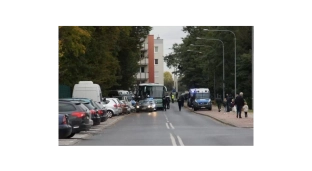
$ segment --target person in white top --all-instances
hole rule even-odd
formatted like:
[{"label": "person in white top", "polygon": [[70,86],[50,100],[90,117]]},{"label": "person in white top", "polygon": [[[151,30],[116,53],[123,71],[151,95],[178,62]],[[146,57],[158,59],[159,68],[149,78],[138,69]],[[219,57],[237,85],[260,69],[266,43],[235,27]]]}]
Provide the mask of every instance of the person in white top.
[{"label": "person in white top", "polygon": [[248,106],[246,102],[245,101],[243,108],[245,114],[245,118],[247,118]]}]

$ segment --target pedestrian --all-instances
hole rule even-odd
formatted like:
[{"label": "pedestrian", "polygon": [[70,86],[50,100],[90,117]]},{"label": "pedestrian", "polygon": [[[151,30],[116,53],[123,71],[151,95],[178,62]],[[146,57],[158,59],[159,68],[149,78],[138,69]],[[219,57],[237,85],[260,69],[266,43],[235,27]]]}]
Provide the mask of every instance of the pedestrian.
[{"label": "pedestrian", "polygon": [[167,105],[167,100],[165,96],[163,96],[162,101],[163,106],[163,110],[166,111]]},{"label": "pedestrian", "polygon": [[235,102],[236,106],[237,110],[236,108],[237,114],[237,118],[242,118],[241,115],[241,110],[244,105],[243,92],[239,92],[241,93],[236,97]]},{"label": "pedestrian", "polygon": [[178,99],[179,112],[180,111],[181,111],[182,104],[183,98],[183,96],[181,94]]},{"label": "pedestrian", "polygon": [[227,111],[227,99],[225,97],[223,101],[224,111],[224,115]]},{"label": "pedestrian", "polygon": [[232,110],[231,105],[232,100],[231,95],[228,95],[227,98],[227,112],[230,112]]},{"label": "pedestrian", "polygon": [[173,93],[171,97],[172,99],[172,103],[174,103],[174,95]]},{"label": "pedestrian", "polygon": [[235,114],[236,113],[236,109],[235,100],[233,98],[231,104],[232,110],[234,113]]},{"label": "pedestrian", "polygon": [[170,97],[167,95],[166,97],[167,109],[170,109]]},{"label": "pedestrian", "polygon": [[219,113],[221,110],[221,102],[222,104],[221,96],[220,98],[218,94],[216,100],[216,101],[218,108]]},{"label": "pedestrian", "polygon": [[247,102],[244,102],[244,104],[243,109],[245,114],[245,118],[249,117],[247,115],[248,111],[248,107]]}]

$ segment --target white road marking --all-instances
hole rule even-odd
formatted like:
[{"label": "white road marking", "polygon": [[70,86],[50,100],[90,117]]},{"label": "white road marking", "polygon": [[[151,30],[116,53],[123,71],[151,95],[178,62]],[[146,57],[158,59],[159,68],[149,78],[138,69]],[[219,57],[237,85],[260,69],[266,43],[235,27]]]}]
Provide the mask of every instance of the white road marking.
[{"label": "white road marking", "polygon": [[176,142],[174,138],[170,132],[170,136],[173,146],[177,146]]},{"label": "white road marking", "polygon": [[167,129],[170,129],[168,125],[168,123],[166,123]]},{"label": "white road marking", "polygon": [[177,137],[179,142],[181,146],[185,146],[184,145],[181,138],[178,136]]},{"label": "white road marking", "polygon": [[170,126],[172,127],[173,130],[175,128],[173,126],[170,122]]}]

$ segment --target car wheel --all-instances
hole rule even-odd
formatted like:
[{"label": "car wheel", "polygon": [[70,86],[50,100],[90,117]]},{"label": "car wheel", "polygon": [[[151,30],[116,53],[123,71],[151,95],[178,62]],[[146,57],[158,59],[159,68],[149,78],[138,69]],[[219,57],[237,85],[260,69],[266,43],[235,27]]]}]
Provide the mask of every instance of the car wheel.
[{"label": "car wheel", "polygon": [[65,138],[70,138],[74,136],[76,133],[71,133],[70,135]]},{"label": "car wheel", "polygon": [[109,119],[110,118],[112,118],[113,114],[113,112],[111,111],[107,111]]}]

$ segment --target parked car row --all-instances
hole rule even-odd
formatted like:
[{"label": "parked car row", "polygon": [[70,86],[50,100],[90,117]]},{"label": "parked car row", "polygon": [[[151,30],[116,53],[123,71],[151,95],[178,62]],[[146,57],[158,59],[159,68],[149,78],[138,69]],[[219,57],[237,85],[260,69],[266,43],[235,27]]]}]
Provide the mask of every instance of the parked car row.
[{"label": "parked car row", "polygon": [[63,98],[59,100],[59,138],[69,138],[73,137],[77,133],[84,131],[88,131],[94,125],[98,125],[102,122],[104,122],[109,118],[120,115],[125,114],[130,114],[131,110],[130,106],[121,100],[117,98],[106,98],[103,102],[95,101],[91,99],[87,98]]}]

